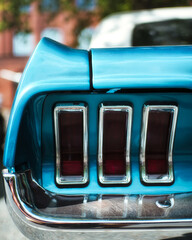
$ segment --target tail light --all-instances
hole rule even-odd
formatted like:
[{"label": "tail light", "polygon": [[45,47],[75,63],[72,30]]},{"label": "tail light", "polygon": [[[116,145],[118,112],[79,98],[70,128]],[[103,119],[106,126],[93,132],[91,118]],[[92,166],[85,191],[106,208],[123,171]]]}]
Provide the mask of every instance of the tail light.
[{"label": "tail light", "polygon": [[60,105],[55,107],[54,112],[55,133],[56,149],[56,180],[57,184],[85,184],[88,179],[88,166],[87,147],[88,143],[87,124],[87,110],[86,106],[66,105]]},{"label": "tail light", "polygon": [[130,182],[130,142],[131,134],[132,112],[132,108],[129,106],[107,106],[101,105],[100,109],[99,124],[99,148],[98,153],[99,175],[99,179],[102,184],[125,184]]},{"label": "tail light", "polygon": [[141,165],[141,174],[142,180],[146,183],[172,183],[174,179],[173,172],[172,154],[173,148],[174,139],[177,117],[178,108],[175,106],[144,106],[143,115],[143,124],[141,144],[141,153],[140,157]]}]

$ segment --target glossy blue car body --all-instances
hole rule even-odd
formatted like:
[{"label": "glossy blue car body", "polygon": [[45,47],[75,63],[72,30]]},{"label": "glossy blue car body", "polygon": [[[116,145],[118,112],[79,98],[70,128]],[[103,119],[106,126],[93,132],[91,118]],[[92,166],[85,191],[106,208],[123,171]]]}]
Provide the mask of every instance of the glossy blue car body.
[{"label": "glossy blue car body", "polygon": [[[192,114],[192,46],[160,47],[146,47],[111,49],[74,50],[48,39],[44,38],[40,42],[29,61],[24,72],[16,94],[8,126],[4,154],[4,166],[9,170],[4,176],[11,190],[13,182],[19,186],[18,176],[22,179],[22,172],[30,169],[36,185],[45,193],[50,196],[67,196],[78,195],[88,196],[89,200],[97,202],[97,195],[107,195],[154,196],[181,194],[182,197],[191,192],[192,180],[191,174],[192,168],[192,126],[191,122]],[[89,183],[81,187],[74,186],[70,187],[59,187],[55,181],[56,156],[55,143],[53,110],[57,103],[69,103],[76,102],[86,103],[88,107],[88,144]],[[131,183],[127,186],[102,186],[98,180],[97,160],[98,152],[98,111],[101,103],[126,103],[133,107],[133,115],[131,135]],[[143,111],[143,105],[148,104],[172,104],[178,106],[178,117],[173,151],[174,173],[174,183],[167,185],[146,185],[141,181],[139,160]],[[38,219],[35,224],[53,224],[49,218]],[[54,220],[54,224],[64,224],[62,219]],[[28,204],[24,215],[28,218]],[[87,219],[94,223],[99,219]],[[34,217],[32,209],[32,223]],[[140,216],[136,220],[141,221]],[[75,223],[82,220],[77,219]],[[188,200],[192,198],[190,194]],[[161,222],[157,218],[156,222]],[[186,221],[190,222],[188,217]],[[23,184],[24,180],[19,184]]]},{"label": "glossy blue car body", "polygon": [[[75,191],[77,194],[88,193],[111,194],[115,191],[113,187],[104,188],[99,185],[97,179],[97,145],[98,119],[97,115],[98,107],[101,102],[130,102],[133,106],[134,115],[133,122],[131,151],[132,155],[132,183],[125,191],[125,187],[116,187],[116,194],[120,194],[125,192],[135,194],[139,193],[152,194],[154,187],[145,186],[140,182],[139,171],[139,153],[142,116],[142,108],[145,102],[173,102],[179,104],[179,117],[175,142],[175,169],[176,181],[172,186],[158,186],[155,190],[155,194],[164,193],[185,192],[189,190],[192,183],[190,161],[192,154],[191,148],[192,144],[192,128],[191,123],[192,95],[188,92],[192,87],[192,47],[188,46],[174,47],[154,47],[110,49],[94,49],[89,52],[82,50],[75,50],[71,49],[45,38],[39,44],[27,65],[18,88],[10,118],[7,133],[4,157],[4,165],[11,170],[17,164],[21,164],[28,159],[36,179],[47,189],[54,192],[71,194]],[[54,180],[55,169],[55,158],[53,124],[52,110],[55,102],[65,102],[79,101],[86,102],[89,107],[89,174],[90,178],[89,185],[83,188],[65,188],[61,189],[57,187]],[[149,89],[167,89],[163,92],[154,92]],[[121,89],[132,90],[127,93],[119,93]],[[22,118],[27,107],[30,113]],[[143,89],[149,90],[146,94]],[[43,171],[39,171],[42,165]],[[180,89],[185,89],[181,93]],[[29,103],[33,106],[28,107]]]}]

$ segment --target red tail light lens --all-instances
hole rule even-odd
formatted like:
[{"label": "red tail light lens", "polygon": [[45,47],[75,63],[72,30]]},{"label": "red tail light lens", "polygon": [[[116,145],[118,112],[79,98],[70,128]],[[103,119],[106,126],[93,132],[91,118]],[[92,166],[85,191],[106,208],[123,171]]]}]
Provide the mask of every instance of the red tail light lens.
[{"label": "red tail light lens", "polygon": [[146,141],[146,152],[145,156],[146,160],[146,173],[149,174],[168,174],[168,160],[169,144],[171,129],[173,117],[173,112],[153,110],[149,112],[148,121],[148,127]]},{"label": "red tail light lens", "polygon": [[60,161],[61,165],[60,172],[61,176],[74,176],[76,175],[83,176],[83,112],[81,111],[63,111],[58,114],[59,125],[60,147]]},{"label": "red tail light lens", "polygon": [[103,135],[103,173],[105,176],[108,175],[126,175],[126,149],[127,127],[127,112],[123,111],[116,111],[106,110],[104,114]]},{"label": "red tail light lens", "polygon": [[56,150],[56,180],[58,184],[78,184],[87,182],[87,110],[85,106],[75,106],[57,106],[54,111],[55,121]]},{"label": "red tail light lens", "polygon": [[99,168],[99,178],[101,183],[106,184],[117,184],[128,183],[130,180],[130,138],[131,132],[132,112],[132,108],[128,106],[106,106],[102,105],[100,109],[99,135],[99,152],[98,156]]},{"label": "red tail light lens", "polygon": [[177,112],[178,110],[176,106],[145,106],[144,109],[143,124],[141,146],[141,162],[142,178],[144,182],[149,183],[169,183],[173,181],[173,173],[172,154],[174,138],[175,128],[176,128]]}]

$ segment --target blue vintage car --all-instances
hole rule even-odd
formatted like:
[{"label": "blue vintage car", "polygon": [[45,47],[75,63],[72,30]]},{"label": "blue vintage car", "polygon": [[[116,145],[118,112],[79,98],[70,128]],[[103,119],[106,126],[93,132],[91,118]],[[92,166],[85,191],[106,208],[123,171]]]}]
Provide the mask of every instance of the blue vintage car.
[{"label": "blue vintage car", "polygon": [[[4,153],[4,164],[6,168],[3,173],[5,185],[7,205],[13,219],[21,231],[30,238],[49,239],[54,239],[70,230],[86,231],[87,229],[97,231],[124,231],[145,230],[170,230],[183,229],[190,231],[192,224],[192,146],[192,46],[146,47],[80,50],[71,49],[44,37],[40,42],[29,61],[24,72],[17,91],[9,122]],[[161,239],[162,231],[159,231],[159,239]]]}]

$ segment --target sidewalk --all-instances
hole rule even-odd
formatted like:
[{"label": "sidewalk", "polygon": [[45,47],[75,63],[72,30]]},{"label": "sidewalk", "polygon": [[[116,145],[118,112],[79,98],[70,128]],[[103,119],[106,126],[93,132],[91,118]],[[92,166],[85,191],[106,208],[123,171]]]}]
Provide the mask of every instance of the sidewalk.
[{"label": "sidewalk", "polygon": [[2,199],[1,197],[0,202],[0,239],[3,240],[14,240],[12,239],[19,240],[27,240],[19,231],[13,222],[7,210],[7,208],[3,197]]}]

